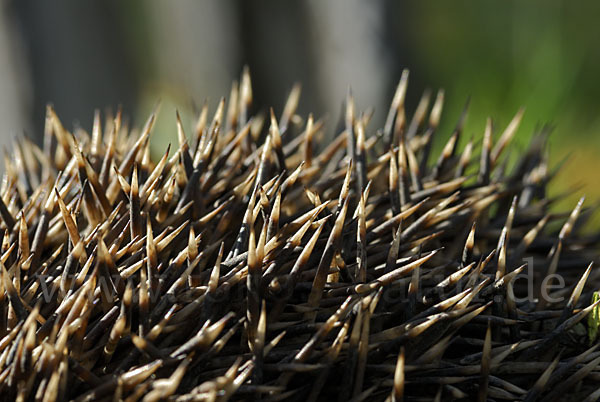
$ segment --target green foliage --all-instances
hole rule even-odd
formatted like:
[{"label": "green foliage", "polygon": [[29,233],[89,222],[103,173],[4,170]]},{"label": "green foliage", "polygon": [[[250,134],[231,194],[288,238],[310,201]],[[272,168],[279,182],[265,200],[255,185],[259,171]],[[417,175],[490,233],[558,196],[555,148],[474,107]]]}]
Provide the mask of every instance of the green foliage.
[{"label": "green foliage", "polygon": [[[600,54],[597,50],[596,39],[600,33],[600,26],[594,21],[600,10],[600,2],[586,1],[574,3],[556,0],[544,1],[537,0],[529,2],[509,1],[505,2],[473,1],[415,3],[406,9],[409,14],[397,28],[398,34],[408,38],[411,73],[419,76],[424,85],[446,88],[447,106],[439,133],[450,136],[466,98],[470,96],[472,101],[465,129],[465,142],[471,134],[482,139],[486,117],[491,116],[495,124],[495,139],[521,105],[526,107],[524,118],[515,138],[513,154],[524,148],[534,130],[545,122],[554,126],[550,140],[551,165],[555,165],[566,156],[571,156],[551,189],[552,196],[566,194],[566,198],[560,200],[558,208],[567,208],[575,203],[579,193],[584,192],[591,202],[600,198],[595,169],[600,142],[600,121],[597,110],[600,81],[596,78],[600,67]],[[439,150],[446,140],[441,134],[437,140]]]}]

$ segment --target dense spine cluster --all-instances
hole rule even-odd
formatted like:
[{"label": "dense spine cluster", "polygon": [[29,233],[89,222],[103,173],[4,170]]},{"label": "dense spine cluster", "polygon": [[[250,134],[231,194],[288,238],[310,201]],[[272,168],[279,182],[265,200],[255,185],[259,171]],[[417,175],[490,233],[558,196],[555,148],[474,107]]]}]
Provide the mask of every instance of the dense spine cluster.
[{"label": "dense spine cluster", "polygon": [[296,115],[301,88],[294,87],[279,119],[274,113],[253,115],[250,78],[246,70],[226,101],[221,99],[211,121],[205,105],[189,138],[177,116],[178,147],[166,151],[157,164],[150,159],[150,139],[155,119],[154,112],[141,131],[127,129],[119,112],[102,123],[97,112],[91,133],[67,131],[49,106],[42,149],[25,139],[7,159],[0,195],[0,399],[26,401],[109,401],[346,400],[554,400],[568,392],[591,401],[599,398],[600,352],[592,336],[599,323],[585,317],[599,314],[592,293],[600,275],[591,266],[598,259],[599,235],[580,233],[590,214],[581,200],[570,213],[555,213],[546,186],[556,171],[547,167],[546,132],[535,134],[529,148],[509,161],[505,151],[520,124],[522,109],[499,136],[488,119],[481,143],[472,139],[460,148],[467,106],[439,156],[432,154],[445,96],[441,90],[433,100],[427,91],[409,119],[404,106],[408,75],[404,71],[382,129],[372,129],[371,112],[358,113],[349,94],[340,130],[326,143],[322,121]]}]

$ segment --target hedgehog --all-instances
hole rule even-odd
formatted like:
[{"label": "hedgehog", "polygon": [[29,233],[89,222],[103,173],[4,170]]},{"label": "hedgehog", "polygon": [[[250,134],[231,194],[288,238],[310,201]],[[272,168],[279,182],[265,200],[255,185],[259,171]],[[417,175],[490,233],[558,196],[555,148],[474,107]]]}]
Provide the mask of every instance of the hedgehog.
[{"label": "hedgehog", "polygon": [[325,136],[325,121],[297,114],[301,86],[293,86],[279,119],[274,112],[253,114],[252,87],[247,68],[227,99],[220,100],[212,117],[204,104],[189,138],[177,113],[177,150],[167,149],[156,163],[149,154],[156,109],[140,131],[128,128],[119,109],[114,115],[95,113],[91,132],[66,130],[51,105],[47,109],[42,148],[24,138],[5,159],[5,172],[0,191],[0,400],[10,401],[173,401],[278,400],[319,401],[564,400],[567,391],[576,400],[596,401],[600,396],[600,352],[597,341],[600,309],[596,287],[600,274],[592,269],[599,256],[600,235],[581,229],[594,213],[581,198],[571,211],[558,212],[547,188],[559,169],[548,165],[548,128],[538,130],[525,151],[509,157],[505,154],[524,114],[522,108],[500,134],[488,118],[481,143],[472,139],[460,148],[468,103],[439,155],[432,155],[444,104],[443,89],[434,98],[426,91],[412,115],[404,109],[409,71],[403,72],[381,129],[370,129],[372,111],[357,112],[352,93],[347,94],[341,126],[334,136]]}]

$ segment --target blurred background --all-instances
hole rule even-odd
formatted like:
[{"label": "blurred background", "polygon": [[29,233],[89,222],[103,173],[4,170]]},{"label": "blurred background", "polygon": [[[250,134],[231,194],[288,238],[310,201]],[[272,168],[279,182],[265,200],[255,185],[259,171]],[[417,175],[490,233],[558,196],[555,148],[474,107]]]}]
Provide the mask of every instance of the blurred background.
[{"label": "blurred background", "polygon": [[207,100],[213,109],[221,96],[228,95],[232,80],[238,78],[244,64],[251,69],[256,106],[266,111],[271,105],[279,113],[293,82],[302,82],[302,95],[299,112],[326,116],[328,130],[333,133],[349,84],[360,108],[375,107],[371,133],[382,126],[386,110],[403,68],[410,68],[407,108],[411,114],[425,88],[446,90],[446,102],[438,144],[442,144],[450,133],[468,96],[472,99],[464,137],[482,137],[486,117],[492,116],[497,131],[503,130],[521,105],[527,108],[514,148],[524,148],[535,128],[547,122],[555,127],[549,144],[553,163],[569,158],[553,189],[554,194],[569,193],[562,205],[573,206],[579,194],[587,194],[590,206],[600,199],[600,189],[598,177],[600,142],[600,30],[598,1],[437,1],[423,2],[336,0],[279,1],[275,0],[240,1],[79,1],[42,2],[0,0],[0,143],[5,146],[22,134],[40,142],[46,103],[53,103],[65,126],[91,128],[94,109],[107,110],[121,104],[133,125],[141,125],[158,99],[163,103],[153,139],[158,154],[175,138],[174,114],[177,107],[190,124],[196,106]]}]

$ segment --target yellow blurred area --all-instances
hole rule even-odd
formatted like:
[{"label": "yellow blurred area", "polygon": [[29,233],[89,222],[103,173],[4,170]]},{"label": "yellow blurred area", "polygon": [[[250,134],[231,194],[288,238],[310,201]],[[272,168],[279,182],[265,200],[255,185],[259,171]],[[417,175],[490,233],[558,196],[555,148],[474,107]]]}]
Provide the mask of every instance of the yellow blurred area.
[{"label": "yellow blurred area", "polygon": [[[586,196],[586,201],[584,205],[588,207],[597,208],[600,204],[600,189],[598,177],[599,161],[597,146],[587,146],[581,143],[576,143],[556,147],[551,158],[553,165],[568,157],[566,162],[555,179],[554,183],[550,187],[551,191],[550,196],[565,196],[556,203],[555,208],[558,210],[568,210],[574,208],[578,200],[582,196]],[[589,225],[597,228],[600,224],[600,213],[595,212],[592,220]]]}]

